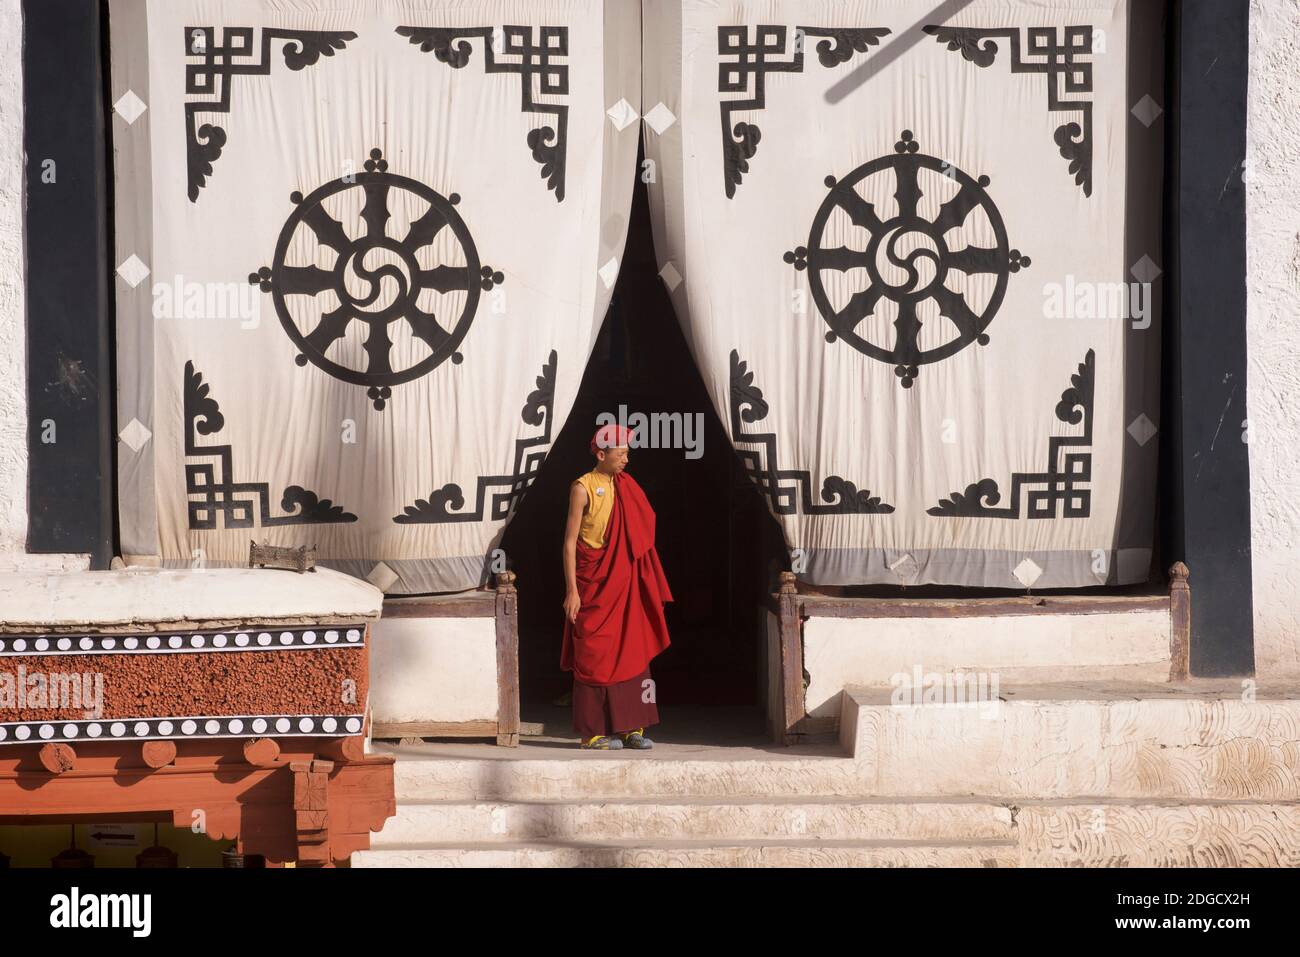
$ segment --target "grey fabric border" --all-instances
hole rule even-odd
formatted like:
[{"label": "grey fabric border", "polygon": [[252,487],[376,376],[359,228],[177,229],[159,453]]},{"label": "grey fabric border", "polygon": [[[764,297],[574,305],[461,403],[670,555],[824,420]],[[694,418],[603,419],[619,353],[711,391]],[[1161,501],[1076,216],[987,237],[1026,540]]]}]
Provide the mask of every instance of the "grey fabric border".
[{"label": "grey fabric border", "polygon": [[[681,111],[682,4],[677,2],[658,2],[643,0],[642,45],[642,86],[641,103],[643,116],[661,102],[678,117]],[[681,195],[668,195],[670,185],[683,183],[682,128],[679,120],[661,133],[657,133],[644,121],[641,127],[645,156],[655,160],[660,169],[650,191],[650,215],[653,241],[656,251],[685,247],[680,234],[676,243],[669,242],[669,231],[682,232],[681,220],[668,215],[669,208],[680,207]],[[657,258],[662,270],[668,262],[681,278],[675,286],[666,286],[674,311],[697,365],[702,367],[687,320],[689,316],[688,284],[685,280],[687,265],[660,254]],[[717,411],[725,427],[728,420],[728,410],[720,407]],[[675,177],[669,177],[662,173],[665,168],[675,169]],[[656,56],[647,56],[645,51],[655,51]]]},{"label": "grey fabric border", "polygon": [[[1146,127],[1131,109],[1148,94],[1164,109],[1165,5],[1130,0],[1127,44],[1125,265],[1127,271],[1146,254],[1161,269],[1168,268],[1162,246],[1163,198],[1164,116]],[[1143,549],[1151,553],[1155,531],[1156,487],[1158,481],[1160,440],[1157,434],[1142,446],[1126,429],[1142,414],[1160,427],[1163,306],[1163,283],[1157,278],[1151,289],[1151,323],[1148,329],[1135,329],[1132,321],[1127,322],[1125,333],[1125,391],[1120,499],[1116,518],[1115,547],[1122,550]],[[1117,566],[1116,584],[1146,580],[1147,574],[1127,579]],[[1135,282],[1130,272],[1123,279]]]},{"label": "grey fabric border", "polygon": [[[154,354],[152,304],[153,272],[133,289],[115,270],[133,254],[152,270],[153,256],[151,126],[147,0],[114,0],[108,5],[111,66],[111,97],[114,105],[129,89],[146,104],[146,110],[130,125],[114,110],[111,125],[113,164],[114,247],[113,258],[116,315],[117,435],[135,418],[152,433],[154,429]],[[117,438],[117,479],[121,553],[146,559],[159,554],[155,485],[154,439],[148,439],[138,452]]]},{"label": "grey fabric border", "polygon": [[[806,549],[801,555],[803,570],[795,569],[799,578],[816,584],[843,586],[871,584],[915,585],[936,584],[972,587],[990,587],[1026,590],[1026,586],[1013,572],[1026,558],[1032,560],[1043,571],[1031,589],[1083,587],[1108,584],[1131,584],[1146,581],[1152,553],[1150,547],[1097,554],[1089,550],[1035,551],[1018,552],[976,549],[925,549],[897,550],[875,549]],[[1105,557],[1104,572],[1099,575],[1093,569],[1099,557]]]},{"label": "grey fabric border", "polygon": [[[642,109],[639,84],[641,60],[641,6],[639,0],[605,0],[602,4],[603,66],[603,106],[607,110],[621,99],[627,99],[639,116]],[[619,275],[623,267],[633,199],[633,189],[627,189],[626,201],[618,202],[624,190],[610,181],[601,183],[601,203],[597,258],[591,274],[598,276],[601,268],[612,258],[617,258]],[[623,167],[620,158],[627,149],[629,139],[634,145],[640,120],[619,131],[606,115],[602,125],[602,163],[605,171],[617,171]],[[583,365],[584,371],[593,351],[617,283],[607,286],[597,277],[593,305],[596,316]],[[636,176],[636,146],[632,145],[630,163]],[[557,439],[564,422],[559,420],[553,436]]]},{"label": "grey fabric border", "polygon": [[[365,580],[381,561],[397,576],[397,581],[383,589],[387,595],[414,594],[467,591],[487,582],[485,555],[478,555],[430,559],[327,559],[319,561],[319,565]],[[493,548],[502,536],[499,532],[493,540]]]}]

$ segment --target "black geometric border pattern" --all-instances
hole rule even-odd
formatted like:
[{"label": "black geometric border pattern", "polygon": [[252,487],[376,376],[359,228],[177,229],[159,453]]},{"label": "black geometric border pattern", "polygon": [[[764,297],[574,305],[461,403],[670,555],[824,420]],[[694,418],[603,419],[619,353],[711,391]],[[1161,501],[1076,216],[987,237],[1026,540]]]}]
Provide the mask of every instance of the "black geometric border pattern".
[{"label": "black geometric border pattern", "polygon": [[[1055,411],[1057,419],[1073,426],[1083,422],[1083,434],[1075,436],[1053,436],[1049,438],[1047,470],[1041,473],[1013,473],[1009,505],[1003,508],[995,508],[1001,497],[997,482],[987,478],[967,486],[964,492],[956,493],[927,510],[927,514],[938,517],[975,517],[1017,519],[1021,518],[1021,490],[1027,486],[1047,486],[1028,491],[1028,519],[1085,518],[1090,516],[1091,491],[1077,486],[1091,481],[1093,409],[1095,374],[1095,353],[1091,348],[1071,379],[1071,386],[1063,392]],[[1070,448],[1080,449],[1064,454],[1064,470],[1057,469],[1061,450]],[[1063,502],[1063,515],[1058,516],[1058,506]]]},{"label": "black geometric border pattern", "polygon": [[281,510],[297,513],[280,516],[271,516],[269,483],[232,482],[232,449],[231,445],[199,446],[197,435],[210,435],[224,429],[224,418],[215,399],[209,396],[210,388],[190,360],[186,362],[184,379],[185,457],[216,458],[220,480],[215,476],[213,463],[185,463],[186,496],[203,495],[202,501],[188,500],[188,521],[190,530],[211,530],[217,528],[217,514],[223,512],[225,529],[254,527],[253,501],[235,497],[241,494],[256,494],[261,526],[350,523],[357,521],[357,516],[297,485],[285,487],[280,505]]},{"label": "black geometric border pattern", "polygon": [[499,61],[493,42],[494,27],[456,28],[400,26],[395,30],[423,52],[433,52],[438,60],[457,70],[469,64],[473,48],[466,38],[481,38],[484,49],[484,69],[486,74],[514,73],[519,75],[521,87],[521,111],[555,116],[555,127],[543,126],[527,133],[526,141],[534,160],[541,165],[541,175],[559,203],[565,197],[568,104],[538,102],[534,95],[565,96],[569,95],[569,66],[553,59],[568,56],[568,27],[540,26],[534,43],[534,27],[507,25],[500,28],[503,32],[502,55],[520,58],[512,62]]},{"label": "black geometric border pattern", "polygon": [[1027,60],[1023,57],[1020,28],[977,29],[926,25],[922,30],[952,51],[959,51],[964,58],[982,68],[990,66],[996,58],[998,46],[994,39],[1000,37],[1009,41],[1011,52],[1011,73],[1046,73],[1049,112],[1081,113],[1082,123],[1068,122],[1058,127],[1053,137],[1061,155],[1069,164],[1068,169],[1087,197],[1091,197],[1093,157],[1092,126],[1093,105],[1090,98],[1065,99],[1066,96],[1093,93],[1093,62],[1077,61],[1076,56],[1090,56],[1093,51],[1093,27],[1087,24],[1063,27],[1063,40],[1055,27],[1027,27],[1028,54],[1039,59]]},{"label": "black geometric border pattern", "polygon": [[860,492],[854,483],[833,474],[823,481],[821,495],[826,504],[813,503],[810,470],[780,469],[777,464],[776,435],[772,433],[745,433],[741,422],[752,423],[767,418],[769,407],[759,388],[753,384],[754,375],[733,348],[730,354],[730,416],[734,444],[762,445],[763,451],[736,449],[748,475],[764,496],[768,498],[775,514],[888,514],[896,510],[866,489]]},{"label": "black geometric border pattern", "polygon": [[488,521],[502,521],[509,517],[518,501],[534,481],[552,439],[552,415],[556,380],[557,352],[552,350],[521,411],[521,419],[530,426],[543,426],[542,435],[515,441],[513,474],[478,477],[475,507],[469,511],[453,511],[464,508],[465,498],[460,485],[451,483],[431,492],[430,496],[404,508],[404,514],[393,517],[396,524],[432,524],[483,521],[485,516],[485,502],[489,488],[506,487],[508,491],[492,493]]},{"label": "black geometric border pattern", "polygon": [[321,56],[332,56],[358,34],[342,31],[303,31],[265,28],[261,30],[260,50],[255,61],[244,63],[232,62],[235,57],[254,56],[253,27],[224,28],[222,32],[223,45],[216,45],[216,27],[185,27],[185,53],[187,57],[203,57],[203,63],[186,63],[185,94],[217,98],[186,103],[187,163],[188,195],[191,202],[195,203],[228,139],[223,127],[206,123],[196,128],[198,113],[229,113],[231,108],[231,78],[235,76],[265,76],[270,74],[273,60],[270,48],[274,40],[286,41],[281,53],[289,70],[300,71],[317,63]]},{"label": "black geometric border pattern", "polygon": [[333,647],[365,647],[365,624],[342,625],[325,625],[284,627],[248,625],[219,631],[172,633],[102,634],[0,635],[0,657],[114,654],[160,654],[325,649]]},{"label": "black geometric border pattern", "polygon": [[[718,26],[719,93],[748,94],[751,76],[754,82],[753,97],[720,101],[725,192],[728,198],[734,197],[736,187],[749,170],[748,160],[755,154],[762,133],[756,125],[741,122],[732,127],[731,116],[734,111],[765,109],[765,79],[768,72],[803,73],[805,43],[799,43],[791,60],[771,59],[785,55],[787,30],[784,25],[758,25],[753,27],[755,41],[750,41],[750,26]],[[855,53],[864,53],[892,31],[886,28],[841,28],[796,26],[796,35],[824,38],[817,44],[818,61],[827,69],[849,61]]]},{"label": "black geometric border pattern", "polygon": [[360,733],[364,725],[364,714],[314,715],[262,715],[166,717],[0,723],[0,743],[12,744],[90,740],[102,741],[248,737],[253,734],[280,737],[316,736],[321,737],[354,735]]}]

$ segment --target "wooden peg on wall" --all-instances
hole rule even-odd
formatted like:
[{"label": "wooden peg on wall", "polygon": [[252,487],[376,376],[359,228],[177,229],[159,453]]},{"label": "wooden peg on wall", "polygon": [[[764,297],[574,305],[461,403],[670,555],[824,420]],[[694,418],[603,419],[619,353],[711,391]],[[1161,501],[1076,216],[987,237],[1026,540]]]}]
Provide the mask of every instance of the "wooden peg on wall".
[{"label": "wooden peg on wall", "polygon": [[242,747],[245,760],[251,765],[258,767],[270,767],[275,765],[280,755],[280,746],[273,738],[261,738],[247,740]]},{"label": "wooden peg on wall", "polygon": [[174,741],[165,740],[145,741],[142,746],[142,760],[145,765],[154,769],[165,767],[173,763],[177,754],[177,748]]},{"label": "wooden peg on wall", "polygon": [[60,774],[72,770],[76,763],[76,755],[74,749],[66,743],[47,743],[40,748],[39,759],[43,767],[52,774]]}]

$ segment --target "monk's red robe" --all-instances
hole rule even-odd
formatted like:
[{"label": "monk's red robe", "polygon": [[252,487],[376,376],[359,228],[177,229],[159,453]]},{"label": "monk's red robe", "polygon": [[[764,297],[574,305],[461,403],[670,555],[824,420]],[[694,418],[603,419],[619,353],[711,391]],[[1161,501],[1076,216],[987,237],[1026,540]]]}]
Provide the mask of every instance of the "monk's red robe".
[{"label": "monk's red robe", "polygon": [[655,548],[655,514],[639,484],[626,472],[615,475],[615,497],[603,548],[595,549],[577,540],[576,579],[581,605],[575,624],[566,619],[561,654],[561,669],[571,670],[579,681],[604,687],[634,678],[646,670],[650,661],[671,644],[662,606],[673,599]]}]

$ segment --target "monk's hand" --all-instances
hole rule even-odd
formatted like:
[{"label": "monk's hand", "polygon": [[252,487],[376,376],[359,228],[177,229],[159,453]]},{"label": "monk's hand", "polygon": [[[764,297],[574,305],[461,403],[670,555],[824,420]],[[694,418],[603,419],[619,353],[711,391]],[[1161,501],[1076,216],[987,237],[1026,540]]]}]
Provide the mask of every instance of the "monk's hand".
[{"label": "monk's hand", "polygon": [[581,606],[580,598],[577,591],[572,591],[567,594],[563,604],[566,617],[570,622],[575,622]]}]

